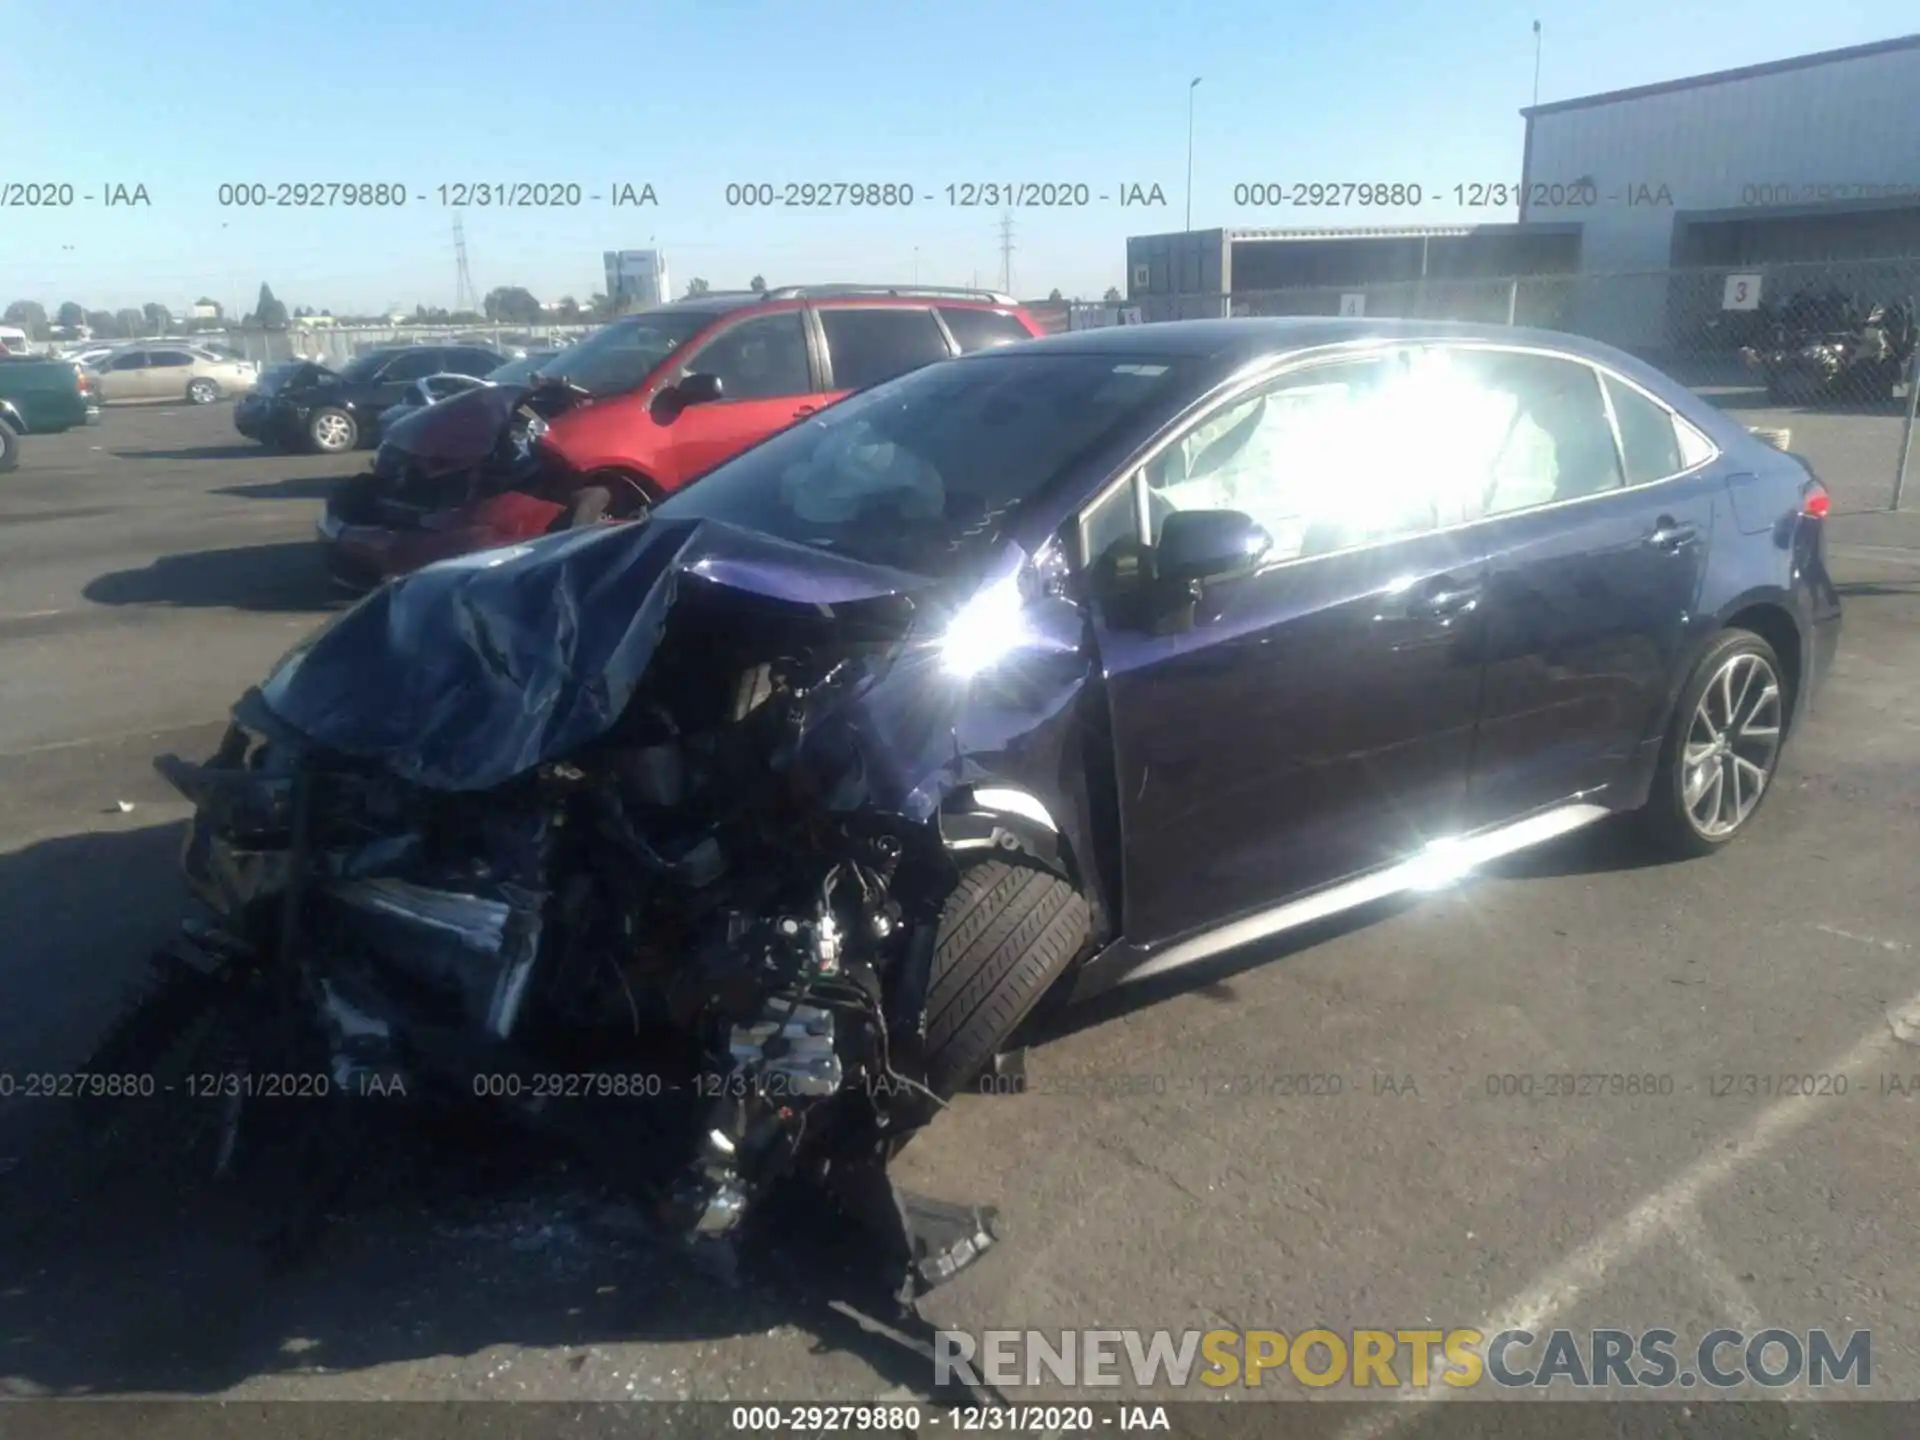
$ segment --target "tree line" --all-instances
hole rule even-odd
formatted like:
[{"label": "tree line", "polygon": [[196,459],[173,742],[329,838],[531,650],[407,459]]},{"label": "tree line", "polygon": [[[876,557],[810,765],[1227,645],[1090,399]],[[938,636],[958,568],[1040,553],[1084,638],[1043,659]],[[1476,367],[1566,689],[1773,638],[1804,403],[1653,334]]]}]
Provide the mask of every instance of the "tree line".
[{"label": "tree line", "polygon": [[[234,324],[220,303],[203,296],[194,309],[211,309],[213,315],[177,317],[158,302],[116,310],[90,309],[75,301],[62,302],[51,315],[39,301],[17,300],[8,305],[0,319],[27,332],[34,341],[47,342],[57,327],[71,334],[86,326],[95,339],[129,339],[227,329]],[[596,291],[584,304],[567,294],[548,309],[524,286],[499,286],[486,293],[479,311],[419,305],[398,323],[445,325],[516,324],[602,324],[631,308]],[[287,307],[263,281],[254,308],[237,322],[241,329],[284,330],[304,319],[324,318],[339,326],[392,324],[397,306],[376,315],[333,315],[330,311],[305,306]],[[684,296],[691,298],[711,292],[707,279],[695,277],[688,283]],[[748,284],[751,291],[766,292],[767,281],[756,273]],[[1120,302],[1120,292],[1110,287],[1103,298],[1109,303]],[[1056,304],[1062,297],[1057,288],[1047,297]]]}]

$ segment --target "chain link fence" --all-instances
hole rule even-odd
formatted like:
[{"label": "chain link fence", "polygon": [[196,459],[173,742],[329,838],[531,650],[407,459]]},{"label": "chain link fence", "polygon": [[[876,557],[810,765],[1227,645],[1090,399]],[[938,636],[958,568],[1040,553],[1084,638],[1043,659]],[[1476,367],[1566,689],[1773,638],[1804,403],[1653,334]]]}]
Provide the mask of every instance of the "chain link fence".
[{"label": "chain link fence", "polygon": [[1135,296],[1119,305],[1075,306],[1072,328],[1223,316],[1357,316],[1464,321],[1565,331],[1610,343],[1655,365],[1754,431],[1808,459],[1833,491],[1838,510],[1897,509],[1911,461],[1920,256],[1867,260],[1606,274],[1573,274],[1461,279],[1442,278],[1205,294]]},{"label": "chain link fence", "polygon": [[297,323],[284,330],[229,330],[225,343],[248,359],[263,365],[299,359],[312,360],[336,369],[372,347],[412,344],[477,344],[489,346],[510,357],[517,351],[556,350],[572,345],[598,329],[597,325],[501,326],[457,327],[413,325],[371,326],[302,326]]}]

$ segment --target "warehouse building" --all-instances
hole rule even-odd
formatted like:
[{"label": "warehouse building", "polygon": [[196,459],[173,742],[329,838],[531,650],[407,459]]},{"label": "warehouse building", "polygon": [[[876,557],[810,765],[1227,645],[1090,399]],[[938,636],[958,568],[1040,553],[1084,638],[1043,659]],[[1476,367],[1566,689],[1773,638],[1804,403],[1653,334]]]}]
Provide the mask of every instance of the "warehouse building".
[{"label": "warehouse building", "polygon": [[[1913,36],[1527,108],[1521,221],[1581,224],[1580,270],[1608,281],[1578,286],[1575,325],[1585,333],[1638,348],[1676,347],[1724,303],[1721,275],[1749,271],[1770,279],[1773,290],[1832,285],[1882,300],[1913,286],[1912,268],[1888,259],[1920,253],[1920,37]],[[1670,280],[1656,273],[1675,266],[1696,272]]]},{"label": "warehouse building", "polygon": [[1438,314],[1566,327],[1649,354],[1699,350],[1732,333],[1725,309],[1832,287],[1867,300],[1893,300],[1920,289],[1920,34],[1527,108],[1517,224],[1301,230],[1209,230],[1128,239],[1128,301],[1151,319],[1230,313]]},{"label": "warehouse building", "polygon": [[1487,283],[1514,276],[1562,276],[1578,270],[1581,229],[1579,222],[1542,222],[1534,225],[1502,224],[1314,229],[1215,229],[1128,238],[1128,301],[1147,321],[1232,314],[1315,314],[1372,306],[1373,313],[1452,315],[1456,318],[1506,319],[1511,294],[1507,286]]}]

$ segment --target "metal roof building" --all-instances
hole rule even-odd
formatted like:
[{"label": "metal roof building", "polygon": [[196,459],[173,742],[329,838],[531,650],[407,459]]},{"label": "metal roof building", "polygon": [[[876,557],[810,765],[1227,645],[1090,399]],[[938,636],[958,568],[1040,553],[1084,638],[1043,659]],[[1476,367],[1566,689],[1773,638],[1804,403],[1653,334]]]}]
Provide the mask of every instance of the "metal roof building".
[{"label": "metal roof building", "polygon": [[[1793,262],[1833,262],[1870,278],[1883,257],[1920,255],[1920,34],[1896,39],[1526,108],[1522,220],[1581,224],[1580,269],[1588,275],[1633,276],[1680,266],[1761,272]],[[1585,286],[1578,328],[1618,343],[1654,347],[1690,321],[1680,295],[1666,284],[1621,282]],[[1719,300],[1717,287],[1702,284],[1702,303]]]},{"label": "metal roof building", "polygon": [[[1328,313],[1353,301],[1372,313],[1437,314],[1565,327],[1643,352],[1694,349],[1713,327],[1735,276],[1743,303],[1833,286],[1873,301],[1920,292],[1920,34],[1527,108],[1517,224],[1296,230],[1220,229],[1128,238],[1127,299],[1150,320],[1231,313]],[[1521,277],[1510,288],[1493,277]]]}]

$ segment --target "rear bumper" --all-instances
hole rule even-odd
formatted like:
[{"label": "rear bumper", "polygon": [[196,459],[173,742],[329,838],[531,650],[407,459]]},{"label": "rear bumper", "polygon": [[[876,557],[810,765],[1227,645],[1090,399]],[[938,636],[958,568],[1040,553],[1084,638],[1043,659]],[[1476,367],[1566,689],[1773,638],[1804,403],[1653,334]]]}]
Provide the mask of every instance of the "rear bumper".
[{"label": "rear bumper", "polygon": [[1800,710],[1802,718],[1813,712],[1830,676],[1838,650],[1842,626],[1842,613],[1836,605],[1831,612],[1816,617],[1810,629],[1808,643],[1807,678]]}]

